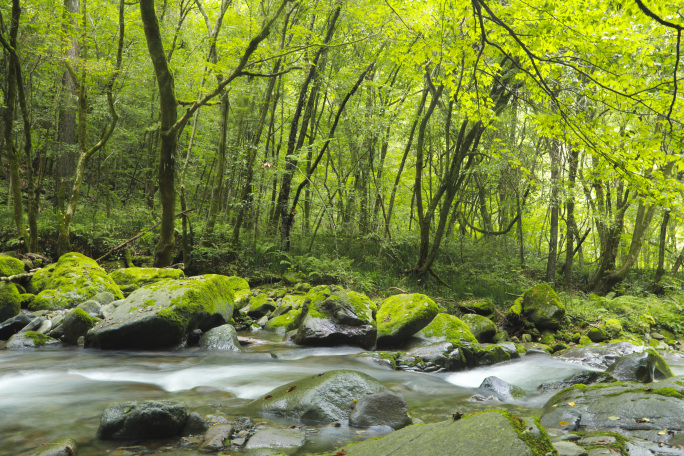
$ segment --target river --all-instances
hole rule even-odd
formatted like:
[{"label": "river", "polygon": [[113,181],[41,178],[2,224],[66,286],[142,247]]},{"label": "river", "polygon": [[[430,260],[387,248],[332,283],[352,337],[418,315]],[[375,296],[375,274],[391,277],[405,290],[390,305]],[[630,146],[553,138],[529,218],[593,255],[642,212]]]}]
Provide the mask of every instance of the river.
[{"label": "river", "polygon": [[[280,336],[266,332],[242,334],[264,342],[246,346],[243,353],[208,351],[193,349],[159,352],[116,352],[70,348],[0,352],[0,456],[15,455],[68,435],[78,441],[78,456],[128,453],[119,449],[126,443],[99,441],[96,437],[100,414],[109,402],[131,400],[176,400],[185,402],[189,410],[204,414],[218,414],[231,418],[243,417],[245,404],[279,386],[307,376],[334,369],[352,369],[362,371],[376,378],[393,391],[404,396],[413,417],[429,422],[447,419],[454,413],[493,407],[504,407],[522,414],[537,414],[550,395],[537,392],[538,384],[568,377],[581,370],[581,366],[564,362],[545,355],[530,355],[503,364],[461,372],[429,374],[393,371],[374,362],[359,349],[349,347],[327,348],[305,348],[281,342]],[[494,375],[525,390],[528,397],[506,404],[483,404],[468,401],[484,378]],[[350,441],[377,435],[374,431],[325,425],[309,434],[314,436],[300,453],[331,450]],[[176,448],[177,440],[148,446],[164,454],[193,455],[207,454],[195,450]],[[684,361],[678,357],[668,359],[677,375],[684,373]],[[275,426],[287,426],[295,423],[279,422]]]}]

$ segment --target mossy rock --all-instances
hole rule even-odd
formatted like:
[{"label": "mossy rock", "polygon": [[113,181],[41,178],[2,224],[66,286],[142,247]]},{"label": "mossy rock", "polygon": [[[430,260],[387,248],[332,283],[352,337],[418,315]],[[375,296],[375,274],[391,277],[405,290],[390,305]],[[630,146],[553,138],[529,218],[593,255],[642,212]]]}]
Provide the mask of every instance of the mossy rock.
[{"label": "mossy rock", "polygon": [[179,279],[185,277],[184,273],[181,269],[165,268],[155,268],[149,267],[145,268],[139,267],[132,267],[128,268],[123,268],[113,271],[110,275],[117,285],[129,293],[145,285],[167,279]]},{"label": "mossy rock", "polygon": [[77,446],[75,440],[67,437],[44,444],[38,449],[32,453],[30,453],[30,456],[73,456],[77,454]]},{"label": "mossy rock", "polygon": [[332,453],[353,456],[422,456],[445,455],[474,456],[495,455],[518,456],[542,456],[553,453],[554,449],[548,436],[537,420],[532,418],[523,420],[505,411],[495,410],[468,415],[462,418],[429,424],[408,426],[379,439],[370,439],[349,445]]},{"label": "mossy rock", "polygon": [[285,285],[292,286],[302,282],[306,282],[307,278],[306,274],[304,272],[298,271],[289,270],[282,274],[282,280]]},{"label": "mossy rock", "polygon": [[195,329],[206,331],[214,327],[230,322],[233,312],[233,293],[227,276],[210,274],[206,275],[175,280],[169,279],[147,285],[137,290],[117,306],[113,313],[86,334],[86,346],[107,349],[147,349],[170,348],[179,344],[186,335]]},{"label": "mossy rock", "polygon": [[272,312],[276,309],[275,301],[267,296],[268,295],[262,293],[256,296],[252,296],[249,298],[248,305],[241,310],[241,312],[245,313],[251,318],[256,320]]},{"label": "mossy rock", "polygon": [[300,317],[302,310],[301,308],[297,309],[292,309],[287,312],[271,318],[265,326],[264,329],[275,331],[280,333],[284,333],[298,328],[300,321]]},{"label": "mossy rock", "polygon": [[444,341],[449,340],[475,343],[479,342],[466,323],[457,317],[446,313],[439,313],[430,323],[421,330],[415,334],[416,337],[432,341]]},{"label": "mossy rock", "polygon": [[375,346],[377,331],[375,317],[377,306],[364,294],[331,286],[318,286],[313,288],[307,293],[305,303],[302,309],[301,322],[294,340],[298,344],[320,346],[351,345],[369,349]]},{"label": "mossy rock", "polygon": [[607,340],[616,339],[622,332],[622,326],[618,319],[611,318],[613,319],[608,319],[599,323],[598,327],[591,328],[587,333],[587,336],[594,342],[602,342]]},{"label": "mossy rock", "polygon": [[513,304],[509,309],[506,315],[506,318],[510,323],[517,324],[521,323],[523,320],[522,310],[523,312],[522,305],[523,299],[524,298],[520,297],[515,300]]},{"label": "mossy rock", "polygon": [[387,388],[374,378],[364,373],[352,370],[332,370],[286,384],[275,389],[262,397],[248,404],[248,409],[262,415],[279,416],[306,422],[327,422],[347,420],[353,410],[356,401],[370,394],[387,391]]},{"label": "mossy rock", "polygon": [[17,288],[13,283],[7,282],[0,282],[0,323],[19,314],[22,300]]},{"label": "mossy rock", "polygon": [[66,343],[72,345],[76,345],[78,338],[85,335],[94,325],[93,319],[83,309],[77,308],[72,310],[68,313],[60,327],[62,334],[63,332],[62,340]]},{"label": "mossy rock", "polygon": [[57,262],[37,271],[31,281],[31,287],[38,293],[29,307],[30,310],[52,310],[72,308],[101,292],[108,292],[121,300],[124,296],[118,286],[95,261],[79,253],[72,252],[61,256]]},{"label": "mossy rock", "polygon": [[385,346],[406,344],[410,337],[428,325],[439,313],[439,309],[435,302],[427,296],[422,294],[401,294],[389,297],[383,301],[377,313],[378,333],[378,345]]},{"label": "mossy rock", "polygon": [[233,291],[235,304],[235,308],[238,309],[246,305],[251,295],[251,289],[246,279],[240,277],[234,276],[229,276],[228,279],[230,283],[230,286]]},{"label": "mossy rock", "polygon": [[8,255],[0,254],[0,277],[10,276],[19,274],[24,273],[25,269],[25,265],[22,261],[18,259]]},{"label": "mossy rock", "polygon": [[44,347],[60,345],[59,341],[45,334],[35,331],[20,331],[20,332],[10,337],[5,346],[8,349],[19,349],[42,348]]},{"label": "mossy rock", "polygon": [[524,294],[522,300],[522,315],[529,321],[534,324],[536,328],[540,330],[547,329],[559,329],[563,321],[565,314],[565,308],[557,295],[550,285],[543,283],[535,286],[527,290]]},{"label": "mossy rock", "polygon": [[475,314],[466,314],[461,317],[462,321],[467,325],[471,332],[480,343],[487,343],[492,341],[497,332],[497,326],[489,318]]},{"label": "mossy rock", "polygon": [[471,313],[480,315],[488,317],[494,313],[495,309],[494,304],[490,301],[467,301],[463,302],[460,302],[456,304],[459,310],[464,313]]}]

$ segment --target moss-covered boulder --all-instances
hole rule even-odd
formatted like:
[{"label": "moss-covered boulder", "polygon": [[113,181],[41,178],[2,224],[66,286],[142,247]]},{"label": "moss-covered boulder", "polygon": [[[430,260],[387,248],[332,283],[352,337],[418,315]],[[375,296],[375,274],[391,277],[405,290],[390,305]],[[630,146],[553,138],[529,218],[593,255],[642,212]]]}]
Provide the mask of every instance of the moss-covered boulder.
[{"label": "moss-covered boulder", "polygon": [[387,391],[386,387],[372,377],[364,373],[351,370],[333,370],[306,378],[280,386],[263,397],[248,404],[248,409],[264,415],[279,416],[306,422],[320,422],[347,421],[354,408],[355,402],[367,395]]},{"label": "moss-covered boulder", "polygon": [[291,270],[287,270],[282,276],[282,281],[284,285],[294,286],[295,284],[306,282],[307,278],[306,274],[304,272],[300,271]]},{"label": "moss-covered boulder", "polygon": [[[60,338],[67,344],[72,345],[76,345],[79,337],[84,336],[94,325],[93,319],[89,316],[87,312],[82,309],[77,308],[71,310],[64,319],[58,329]],[[51,333],[52,336],[56,338],[55,334]]]},{"label": "moss-covered boulder", "polygon": [[457,303],[456,305],[459,311],[468,314],[472,313],[488,317],[492,316],[494,314],[495,308],[494,304],[490,301],[473,300],[471,301],[465,301]]},{"label": "moss-covered boulder", "polygon": [[169,279],[147,285],[137,290],[118,305],[112,314],[89,331],[86,336],[86,346],[107,349],[149,349],[168,348],[178,345],[188,333],[198,328],[204,331],[231,321],[233,311],[233,295],[228,278],[224,276],[211,274],[177,280]]},{"label": "moss-covered boulder", "polygon": [[14,284],[7,282],[0,282],[0,323],[19,314],[21,307],[21,298],[16,286]]},{"label": "moss-covered boulder", "polygon": [[395,367],[402,370],[427,372],[448,371],[459,371],[475,367],[492,365],[502,362],[509,361],[512,357],[511,351],[499,345],[493,344],[463,343],[455,342],[442,342],[414,348],[396,358]]},{"label": "moss-covered boulder", "polygon": [[272,312],[276,309],[276,302],[263,293],[256,296],[252,296],[250,297],[247,305],[241,309],[241,312],[245,313],[251,318],[256,320]]},{"label": "moss-covered boulder", "polygon": [[235,308],[238,309],[247,303],[251,294],[251,289],[248,282],[243,278],[235,276],[231,276],[227,278],[233,291],[235,303]]},{"label": "moss-covered boulder", "polygon": [[557,295],[550,285],[546,284],[539,284],[525,291],[521,303],[523,316],[529,321],[534,324],[536,328],[540,330],[547,329],[558,329],[562,324],[565,313],[565,308]]},{"label": "moss-covered boulder", "polygon": [[476,343],[478,341],[466,323],[457,317],[446,313],[439,313],[430,323],[421,330],[415,334],[415,337],[435,342],[448,340],[455,341],[471,342]]},{"label": "moss-covered boulder", "polygon": [[425,456],[444,455],[475,456],[503,455],[510,456],[541,456],[555,452],[547,434],[536,419],[522,419],[503,411],[496,410],[469,415],[464,417],[431,424],[409,426],[378,439],[370,439],[359,443],[351,444],[334,453],[352,456]]},{"label": "moss-covered boulder", "polygon": [[389,297],[382,302],[377,314],[378,332],[378,346],[384,346],[401,345],[407,342],[410,337],[428,325],[439,313],[439,309],[435,302],[427,296],[422,294],[401,294]]},{"label": "moss-covered boulder", "polygon": [[620,358],[608,368],[606,372],[618,380],[623,381],[631,381],[643,383],[650,383],[656,380],[660,380],[672,377],[674,375],[667,363],[654,349],[649,349],[642,352],[637,352],[626,355]]},{"label": "moss-covered boulder", "polygon": [[493,321],[486,317],[475,314],[466,314],[461,317],[462,321],[467,325],[471,332],[480,343],[488,343],[493,341],[493,339],[497,332],[497,328]]},{"label": "moss-covered boulder", "polygon": [[31,281],[31,287],[38,293],[29,307],[32,310],[51,310],[72,308],[101,292],[109,292],[120,300],[124,297],[118,286],[95,261],[79,253],[72,252],[61,256],[57,262],[37,271]]},{"label": "moss-covered boulder", "polygon": [[622,326],[619,320],[613,318],[600,322],[598,326],[592,328],[587,332],[587,336],[594,342],[601,342],[619,337],[622,332]]},{"label": "moss-covered boulder", "polygon": [[[613,430],[625,435],[636,434],[643,438],[648,438],[665,443],[684,429],[684,396],[681,392],[684,385],[684,377],[675,377],[670,379],[646,384],[626,381],[606,384],[597,384],[592,386],[578,385],[564,389],[555,395],[545,404],[541,421],[544,426],[559,428],[562,424],[572,424],[567,429],[572,431],[581,428],[588,430]],[[661,432],[663,430],[674,432]]]},{"label": "moss-covered boulder", "polygon": [[375,346],[377,332],[375,320],[376,306],[368,297],[360,293],[331,286],[319,286],[313,288],[307,293],[305,303],[302,309],[301,320],[297,333],[294,339],[295,343],[303,345],[322,346],[351,345],[369,349]]},{"label": "moss-covered boulder", "polygon": [[275,331],[280,333],[284,333],[298,328],[301,320],[300,316],[303,309],[300,308],[296,309],[291,309],[270,319],[264,327],[264,329]]},{"label": "moss-covered boulder", "polygon": [[24,263],[20,260],[11,256],[3,254],[0,254],[0,275],[2,277],[15,275],[23,273],[25,271],[25,267]]},{"label": "moss-covered boulder", "polygon": [[152,283],[167,279],[178,279],[186,276],[181,269],[168,268],[138,267],[131,267],[129,268],[123,268],[113,271],[110,275],[123,292],[127,295],[139,288]]}]

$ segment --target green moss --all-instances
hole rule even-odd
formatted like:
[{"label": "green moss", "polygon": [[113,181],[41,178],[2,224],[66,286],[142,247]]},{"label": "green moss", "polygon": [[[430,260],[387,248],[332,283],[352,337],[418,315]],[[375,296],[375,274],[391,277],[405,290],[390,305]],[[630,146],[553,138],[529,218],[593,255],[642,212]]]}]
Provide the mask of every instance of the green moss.
[{"label": "green moss", "polygon": [[168,322],[172,324],[180,329],[180,331],[184,331],[187,326],[189,322],[189,319],[180,313],[168,308],[160,310],[157,314],[159,318]]},{"label": "green moss", "polygon": [[234,298],[237,301],[247,296],[251,293],[251,290],[248,282],[243,278],[235,276],[228,277],[229,287],[233,290]]},{"label": "green moss", "polygon": [[588,336],[584,335],[580,337],[579,341],[579,345],[584,346],[592,344],[592,341]]},{"label": "green moss", "polygon": [[679,399],[684,399],[684,394],[683,394],[675,389],[670,387],[663,388],[659,388],[650,390],[651,391],[645,390],[652,394],[656,394],[661,396]]},{"label": "green moss", "polygon": [[10,276],[23,273],[25,269],[24,268],[24,263],[20,260],[16,258],[12,257],[8,255],[0,254],[0,276]]},{"label": "green moss", "polygon": [[524,418],[532,421],[539,431],[539,437],[535,437],[535,434],[528,431],[529,426],[525,421],[515,414],[502,410],[483,410],[466,415],[461,419],[468,419],[486,413],[498,413],[508,420],[512,428],[518,436],[527,446],[532,452],[533,456],[544,456],[557,453],[546,431],[540,422],[538,418]]},{"label": "green moss", "polygon": [[290,331],[296,329],[299,323],[299,316],[301,315],[302,309],[293,309],[288,312],[273,318],[266,323],[265,329],[273,330],[277,330],[281,328],[286,331]]},{"label": "green moss", "polygon": [[467,324],[457,317],[446,313],[439,313],[432,321],[417,334],[418,337],[429,339],[434,339],[453,340],[461,342],[468,342],[477,343],[478,341],[472,333]]},{"label": "green moss", "polygon": [[0,282],[0,322],[1,322],[16,315],[20,312],[22,300],[20,295],[15,285],[9,282]]},{"label": "green moss", "polygon": [[79,308],[75,308],[69,312],[69,314],[78,319],[84,322],[90,323],[92,326],[92,319],[85,310]]},{"label": "green moss", "polygon": [[403,294],[389,297],[383,301],[377,313],[378,333],[378,341],[395,342],[400,342],[404,339],[409,337],[422,329],[430,323],[439,312],[439,308],[432,299],[422,294]]},{"label": "green moss", "polygon": [[42,347],[48,342],[52,340],[52,338],[44,334],[34,331],[28,331],[24,334],[27,338],[31,339],[36,347]]},{"label": "green moss", "polygon": [[149,299],[145,301],[144,300],[143,306],[146,307],[150,307],[155,305],[156,303],[157,302],[153,299]]},{"label": "green moss", "polygon": [[377,305],[364,294],[349,290],[348,293],[350,303],[356,315],[362,320],[371,322],[371,324],[375,324],[375,317],[377,313]]}]

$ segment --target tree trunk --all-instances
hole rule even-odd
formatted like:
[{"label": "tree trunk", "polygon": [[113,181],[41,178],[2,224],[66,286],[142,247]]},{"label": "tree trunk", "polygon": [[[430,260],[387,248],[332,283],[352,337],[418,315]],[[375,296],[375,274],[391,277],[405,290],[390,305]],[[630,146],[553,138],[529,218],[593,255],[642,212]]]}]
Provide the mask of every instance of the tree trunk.
[{"label": "tree trunk", "polygon": [[667,229],[670,218],[670,211],[665,211],[661,225],[660,229],[659,242],[659,247],[658,262],[656,270],[653,281],[653,285],[658,285],[664,275],[665,270],[664,265],[666,245]]},{"label": "tree trunk", "polygon": [[162,267],[170,265],[174,246],[175,182],[175,153],[177,145],[177,130],[170,131],[177,120],[177,103],[175,93],[173,77],[169,70],[162,43],[159,26],[154,7],[154,0],[140,0],[141,16],[148,48],[157,80],[160,101],[161,123],[160,131],[161,143],[158,172],[161,213],[160,235],[155,254],[155,267]]},{"label": "tree trunk", "polygon": [[579,242],[579,235],[576,222],[574,215],[575,202],[573,192],[576,182],[579,153],[578,149],[571,148],[568,158],[568,183],[569,193],[566,205],[566,254],[564,270],[564,285],[567,291],[570,289],[572,284],[573,264],[573,250],[574,238],[577,237]]},{"label": "tree trunk", "polygon": [[219,133],[219,142],[217,154],[217,161],[216,172],[212,189],[209,213],[207,218],[207,222],[205,227],[204,238],[209,239],[213,234],[214,227],[219,209],[223,187],[226,159],[226,143],[228,116],[230,106],[227,92],[221,98],[221,107]]},{"label": "tree trunk", "polygon": [[558,240],[558,224],[559,212],[558,195],[559,191],[558,187],[560,152],[560,145],[558,140],[554,139],[549,150],[551,166],[551,209],[548,256],[547,261],[546,282],[554,286],[555,282],[557,258]]}]

